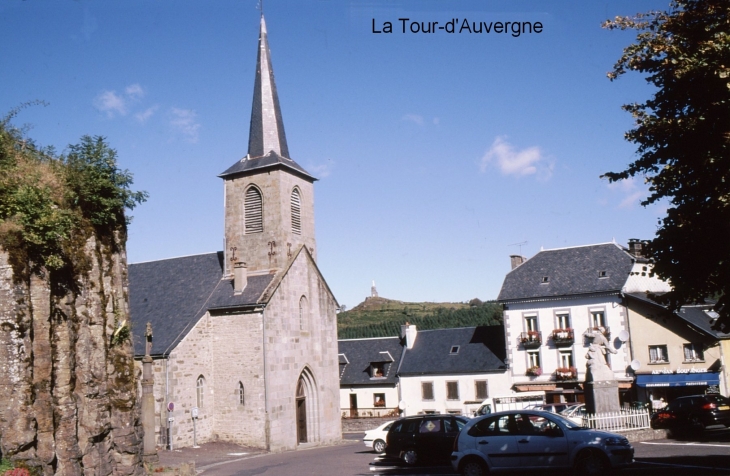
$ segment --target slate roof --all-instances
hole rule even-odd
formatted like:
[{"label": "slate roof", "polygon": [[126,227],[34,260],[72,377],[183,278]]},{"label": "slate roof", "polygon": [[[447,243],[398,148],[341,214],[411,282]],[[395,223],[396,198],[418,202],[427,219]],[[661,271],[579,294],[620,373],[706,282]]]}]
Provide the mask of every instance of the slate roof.
[{"label": "slate roof", "polygon": [[[525,300],[556,297],[570,295],[578,295],[621,291],[630,274],[634,258],[623,248],[614,243],[601,244],[541,251],[507,274],[498,297],[498,301]],[[605,271],[605,277],[598,276],[600,271]]]},{"label": "slate roof", "polygon": [[[689,305],[684,306],[678,311],[673,313],[678,317],[697,330],[713,338],[724,339],[730,338],[730,332],[724,332],[724,330],[713,329],[714,318],[707,311],[713,311],[713,303]],[[666,306],[652,299],[645,293],[627,293],[628,299],[633,299],[659,307],[666,310]]]},{"label": "slate roof", "polygon": [[[402,376],[417,375],[433,375],[496,372],[506,370],[505,360],[506,352],[503,325],[446,329],[426,330],[418,330],[413,348],[406,351],[398,373]],[[458,354],[450,354],[452,346],[459,346]]]},{"label": "slate roof", "polygon": [[224,179],[231,176],[252,174],[268,168],[284,168],[309,180],[313,181],[317,180],[298,164],[293,160],[282,156],[271,150],[268,154],[260,157],[245,157],[231,166],[218,176]]},{"label": "slate roof", "polygon": [[162,260],[129,264],[129,287],[130,315],[134,332],[135,357],[143,356],[145,352],[145,341],[144,330],[148,321],[152,324],[153,332],[152,356],[167,355],[180,341],[189,329],[209,310],[224,310],[230,308],[252,307],[257,304],[275,275],[248,276],[246,289],[239,295],[234,295],[232,279],[223,279],[223,252],[217,252]]},{"label": "slate roof", "polygon": [[[340,365],[340,384],[344,386],[351,385],[394,385],[397,381],[396,372],[401,359],[403,348],[400,337],[387,337],[385,338],[351,339],[338,341]],[[372,362],[385,363],[385,378],[370,379],[370,366]]]}]

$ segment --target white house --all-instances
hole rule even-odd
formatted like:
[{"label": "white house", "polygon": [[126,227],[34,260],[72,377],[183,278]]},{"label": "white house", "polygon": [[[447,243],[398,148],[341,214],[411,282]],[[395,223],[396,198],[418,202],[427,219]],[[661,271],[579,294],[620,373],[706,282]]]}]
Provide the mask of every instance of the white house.
[{"label": "white house", "polygon": [[603,332],[614,346],[615,353],[607,353],[607,360],[618,382],[622,398],[627,399],[634,380],[631,365],[633,358],[626,342],[629,336],[628,313],[625,297],[627,293],[669,291],[669,284],[649,275],[646,260],[641,257],[641,242],[632,239],[629,249],[610,243],[545,250],[527,260],[518,256],[512,256],[513,268],[506,276],[498,298],[504,307],[504,326],[507,345],[507,359],[515,391],[546,390],[548,402],[583,401],[583,383],[585,379],[587,346],[590,332]]}]

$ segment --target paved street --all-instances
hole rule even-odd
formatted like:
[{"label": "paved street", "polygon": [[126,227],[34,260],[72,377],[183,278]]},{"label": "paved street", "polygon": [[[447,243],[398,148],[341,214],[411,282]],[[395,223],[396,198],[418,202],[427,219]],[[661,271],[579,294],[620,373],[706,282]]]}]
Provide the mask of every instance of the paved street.
[{"label": "paved street", "polygon": [[[422,467],[410,468],[393,461],[386,461],[365,447],[361,442],[362,434],[346,434],[344,444],[328,447],[314,447],[293,452],[274,454],[243,454],[236,452],[234,448],[225,448],[215,457],[211,454],[221,448],[206,450],[205,446],[196,452],[185,448],[180,454],[183,459],[187,457],[195,459],[197,471],[205,476],[391,476],[410,476],[455,475],[450,466]],[[717,432],[692,440],[659,440],[634,443],[636,462],[630,467],[616,474],[651,476],[655,475],[668,476],[687,475],[691,476],[730,475],[730,432]]]}]

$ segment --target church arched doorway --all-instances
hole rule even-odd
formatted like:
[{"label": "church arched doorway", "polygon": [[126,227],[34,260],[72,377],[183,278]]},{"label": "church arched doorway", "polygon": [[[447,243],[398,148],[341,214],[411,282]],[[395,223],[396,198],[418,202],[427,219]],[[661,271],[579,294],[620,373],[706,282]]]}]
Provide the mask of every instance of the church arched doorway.
[{"label": "church arched doorway", "polygon": [[318,398],[316,386],[313,376],[307,367],[305,368],[298,379],[296,390],[296,414],[297,442],[300,444],[318,440]]}]

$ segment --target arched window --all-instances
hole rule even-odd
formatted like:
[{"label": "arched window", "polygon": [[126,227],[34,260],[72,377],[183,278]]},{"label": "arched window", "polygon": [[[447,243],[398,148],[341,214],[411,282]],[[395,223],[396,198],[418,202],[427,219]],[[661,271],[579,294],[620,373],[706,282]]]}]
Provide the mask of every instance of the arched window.
[{"label": "arched window", "polygon": [[201,374],[197,379],[196,385],[197,407],[202,409],[204,406],[205,381],[205,379]]},{"label": "arched window", "polygon": [[308,305],[306,296],[301,296],[299,304],[299,326],[300,330],[305,330],[306,319],[308,311]]},{"label": "arched window", "polygon": [[260,233],[263,232],[263,202],[261,193],[256,187],[252,186],[246,189],[244,205],[244,234]]},{"label": "arched window", "polygon": [[244,387],[241,381],[240,383],[239,381],[237,391],[238,404],[240,405],[244,405],[245,403],[245,398]]},{"label": "arched window", "polygon": [[299,235],[301,235],[301,199],[299,190],[295,187],[291,195],[291,211],[292,233]]}]

